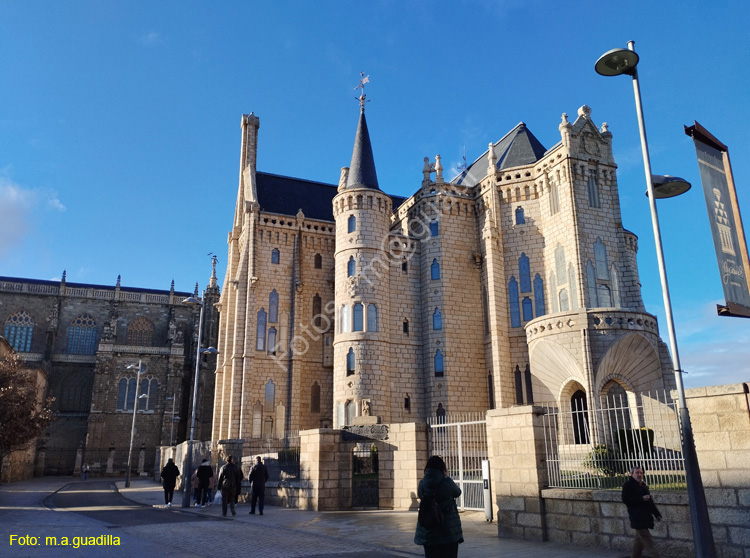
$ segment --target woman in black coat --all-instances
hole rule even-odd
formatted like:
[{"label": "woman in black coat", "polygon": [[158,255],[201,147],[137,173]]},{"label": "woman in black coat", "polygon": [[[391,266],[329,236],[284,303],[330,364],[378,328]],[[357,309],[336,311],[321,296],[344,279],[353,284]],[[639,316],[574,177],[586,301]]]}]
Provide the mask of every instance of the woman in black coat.
[{"label": "woman in black coat", "polygon": [[443,513],[443,525],[438,529],[428,530],[418,522],[414,539],[415,544],[424,545],[425,558],[456,558],[458,553],[458,544],[463,542],[462,528],[455,500],[461,494],[461,490],[448,475],[446,464],[440,456],[433,456],[428,459],[424,472],[424,476],[418,486],[418,497],[422,500],[428,492],[434,491],[436,499]]}]

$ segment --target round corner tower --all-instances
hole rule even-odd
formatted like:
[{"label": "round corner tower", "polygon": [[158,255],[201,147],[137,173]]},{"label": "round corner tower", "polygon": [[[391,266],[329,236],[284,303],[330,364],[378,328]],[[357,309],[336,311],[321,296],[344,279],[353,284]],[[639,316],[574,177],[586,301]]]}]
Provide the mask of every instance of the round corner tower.
[{"label": "round corner tower", "polygon": [[390,265],[388,254],[388,237],[392,207],[391,198],[379,189],[365,115],[361,109],[352,158],[346,182],[339,187],[339,191],[333,200],[333,210],[336,226],[335,273],[336,332],[334,339],[334,366],[333,373],[334,427],[339,428],[345,425],[375,423],[382,419],[387,422],[390,417],[390,365],[387,338],[387,325],[389,321],[388,292]]}]

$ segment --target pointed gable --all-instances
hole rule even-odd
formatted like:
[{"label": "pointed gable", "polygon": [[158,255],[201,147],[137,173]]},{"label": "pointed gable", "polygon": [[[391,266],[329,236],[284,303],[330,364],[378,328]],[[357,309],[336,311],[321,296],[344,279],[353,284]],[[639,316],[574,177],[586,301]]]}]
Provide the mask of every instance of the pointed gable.
[{"label": "pointed gable", "polygon": [[361,110],[360,116],[355,138],[354,147],[347,182],[346,188],[364,188],[379,189],[377,177],[369,134],[365,117],[364,110]]},{"label": "pointed gable", "polygon": [[[498,170],[502,170],[532,164],[539,160],[545,154],[546,149],[533,134],[529,131],[525,123],[521,122],[494,145],[494,154],[497,159],[496,166]],[[450,182],[457,185],[474,186],[487,175],[489,150],[487,150],[476,160]]]}]

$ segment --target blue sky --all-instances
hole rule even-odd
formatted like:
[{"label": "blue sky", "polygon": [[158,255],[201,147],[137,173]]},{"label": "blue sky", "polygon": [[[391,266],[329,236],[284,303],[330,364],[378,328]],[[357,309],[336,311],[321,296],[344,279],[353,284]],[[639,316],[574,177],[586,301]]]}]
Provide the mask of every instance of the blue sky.
[{"label": "blue sky", "polygon": [[0,275],[57,280],[66,269],[68,281],[113,285],[120,274],[124,285],[168,290],[173,278],[178,291],[205,287],[211,272],[210,251],[218,254],[221,281],[237,191],[241,113],[253,112],[261,118],[258,170],[336,184],[340,168],[349,164],[358,113],[355,88],[362,70],[370,76],[368,120],[380,186],[389,193],[409,196],[421,185],[423,157],[441,154],[446,169],[457,166],[465,152],[470,162],[522,120],[548,149],[560,140],[558,125],[563,111],[573,120],[581,104],[590,105],[595,123],[607,122],[613,136],[624,226],[639,236],[639,267],[646,308],[659,317],[663,339],[667,337],[630,77],[604,78],[594,72],[594,62],[603,52],[635,41],[653,173],[680,175],[695,185],[687,195],[658,203],[679,347],[687,387],[750,381],[750,320],[716,317],[715,305],[723,299],[692,141],[682,130],[696,119],[729,147],[741,207],[750,220],[750,104],[750,49],[745,38],[750,2],[636,1],[626,3],[478,0],[443,2],[403,1],[216,2],[0,1]]}]

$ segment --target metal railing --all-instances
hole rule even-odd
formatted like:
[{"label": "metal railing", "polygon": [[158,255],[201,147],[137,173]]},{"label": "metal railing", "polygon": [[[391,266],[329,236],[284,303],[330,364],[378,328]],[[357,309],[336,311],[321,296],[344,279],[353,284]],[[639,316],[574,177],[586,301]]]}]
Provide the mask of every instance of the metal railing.
[{"label": "metal railing", "polygon": [[462,491],[457,504],[459,508],[470,510],[484,510],[484,496],[482,476],[482,461],[488,459],[486,423],[485,413],[473,413],[444,417],[432,417],[428,419],[429,428],[429,455],[440,455],[446,463],[449,476],[458,484]]},{"label": "metal railing", "polygon": [[594,408],[589,409],[590,401],[579,399],[570,403],[542,405],[548,480],[549,487],[567,488],[620,489],[633,466],[644,468],[646,482],[655,490],[684,490],[686,486],[683,457],[681,451],[680,426],[677,405],[665,392],[648,392],[637,394],[631,393],[603,398],[595,403]]}]

